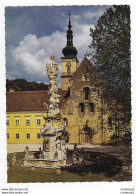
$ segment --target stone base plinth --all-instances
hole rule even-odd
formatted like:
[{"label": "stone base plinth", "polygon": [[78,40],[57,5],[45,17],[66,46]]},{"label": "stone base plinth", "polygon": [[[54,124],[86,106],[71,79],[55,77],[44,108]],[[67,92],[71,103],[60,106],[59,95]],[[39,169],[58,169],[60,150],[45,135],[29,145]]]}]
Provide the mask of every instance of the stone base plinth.
[{"label": "stone base plinth", "polygon": [[61,173],[61,169],[59,168],[57,169],[56,170],[56,174],[60,175]]},{"label": "stone base plinth", "polygon": [[25,167],[31,167],[40,168],[53,169],[57,169],[57,168],[66,166],[66,161],[65,159],[61,160],[57,160],[51,161],[53,160],[38,159],[24,159],[23,164],[20,166]]},{"label": "stone base plinth", "polygon": [[[29,168],[31,171],[42,172],[50,173],[57,174],[58,175],[62,173],[61,168],[62,167],[52,168],[46,167],[48,168],[45,167],[26,167]],[[22,166],[23,168],[27,168],[25,167],[27,166]]]}]

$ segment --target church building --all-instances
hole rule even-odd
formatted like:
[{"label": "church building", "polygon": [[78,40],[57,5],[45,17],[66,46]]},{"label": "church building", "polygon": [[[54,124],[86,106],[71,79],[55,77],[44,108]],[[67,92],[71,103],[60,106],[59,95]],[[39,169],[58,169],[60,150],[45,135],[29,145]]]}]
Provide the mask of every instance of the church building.
[{"label": "church building", "polygon": [[[107,144],[111,142],[111,138],[115,133],[115,122],[112,116],[112,112],[109,106],[107,101],[104,97],[103,92],[103,88],[97,84],[102,79],[98,73],[95,68],[87,58],[85,57],[78,66],[77,52],[77,48],[73,46],[73,34],[70,15],[69,13],[69,18],[67,34],[67,43],[66,47],[62,49],[63,56],[61,59],[61,67],[62,71],[61,78],[61,90],[57,91],[60,96],[60,102],[59,106],[63,118],[67,124],[67,128],[68,136],[67,143],[73,143],[82,144],[86,143],[95,144]],[[7,118],[6,122],[7,126],[7,143],[12,146],[12,145],[17,146],[32,144],[42,144],[42,140],[40,130],[43,126],[44,122],[44,118],[47,114],[47,109],[49,102],[49,98],[48,91],[28,91],[18,92],[10,91],[6,93],[7,103]]]}]

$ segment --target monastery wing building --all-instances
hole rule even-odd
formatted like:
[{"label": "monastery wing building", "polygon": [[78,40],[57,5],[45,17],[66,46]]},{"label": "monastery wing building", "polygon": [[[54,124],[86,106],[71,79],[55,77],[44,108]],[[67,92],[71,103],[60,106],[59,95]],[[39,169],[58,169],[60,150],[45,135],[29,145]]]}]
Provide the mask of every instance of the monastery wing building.
[{"label": "monastery wing building", "polygon": [[[73,34],[70,16],[69,14],[69,20],[67,34],[67,44],[65,48],[63,48],[62,52],[64,56],[61,59],[62,68],[61,83],[61,90],[57,91],[60,96],[60,102],[59,107],[61,111],[63,118],[67,124],[67,128],[68,136],[67,143],[73,143],[82,144],[86,143],[97,144],[106,144],[111,142],[111,138],[115,133],[115,122],[112,116],[112,113],[103,95],[103,88],[96,84],[102,79],[98,73],[95,68],[86,57],[82,61],[80,65],[78,65],[77,53],[77,49],[73,45]],[[6,93],[7,103],[7,118],[6,122],[7,126],[7,140],[8,146],[11,150],[13,146],[14,147],[19,147],[28,145],[37,145],[42,144],[42,140],[40,130],[44,124],[44,118],[47,114],[49,99],[48,91],[31,91],[17,92],[11,91]]]}]

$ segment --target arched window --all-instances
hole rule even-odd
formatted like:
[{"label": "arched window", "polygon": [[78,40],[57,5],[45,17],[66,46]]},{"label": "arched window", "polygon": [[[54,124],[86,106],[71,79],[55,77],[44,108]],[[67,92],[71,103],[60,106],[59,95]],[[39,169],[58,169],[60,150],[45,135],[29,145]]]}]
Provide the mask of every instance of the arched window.
[{"label": "arched window", "polygon": [[71,74],[71,67],[68,66],[67,69],[67,74]]},{"label": "arched window", "polygon": [[87,87],[84,88],[85,96],[85,100],[88,100],[89,98],[90,89]]},{"label": "arched window", "polygon": [[108,117],[108,123],[109,127],[112,127],[112,118],[110,117]]},{"label": "arched window", "polygon": [[94,103],[89,103],[90,107],[90,112],[94,112]]},{"label": "arched window", "polygon": [[78,104],[80,105],[80,112],[84,112],[85,108],[85,105],[82,103]]}]

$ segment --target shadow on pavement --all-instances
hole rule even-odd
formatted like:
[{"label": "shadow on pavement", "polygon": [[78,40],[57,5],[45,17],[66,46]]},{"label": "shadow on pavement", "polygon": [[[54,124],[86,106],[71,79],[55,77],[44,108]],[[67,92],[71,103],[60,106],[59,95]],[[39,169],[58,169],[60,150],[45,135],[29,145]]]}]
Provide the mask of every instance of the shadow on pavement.
[{"label": "shadow on pavement", "polygon": [[97,152],[84,151],[84,153],[80,153],[83,151],[79,150],[78,151],[79,158],[81,156],[83,160],[81,161],[83,162],[74,164],[73,156],[74,152],[72,151],[68,151],[67,156],[67,164],[72,164],[72,165],[61,169],[64,170],[65,170],[71,173],[80,175],[81,176],[85,175],[91,172],[92,173],[101,174],[105,174],[105,176],[110,178],[111,177],[119,172],[122,168],[122,163],[120,160],[113,156],[106,154],[104,154]]}]

